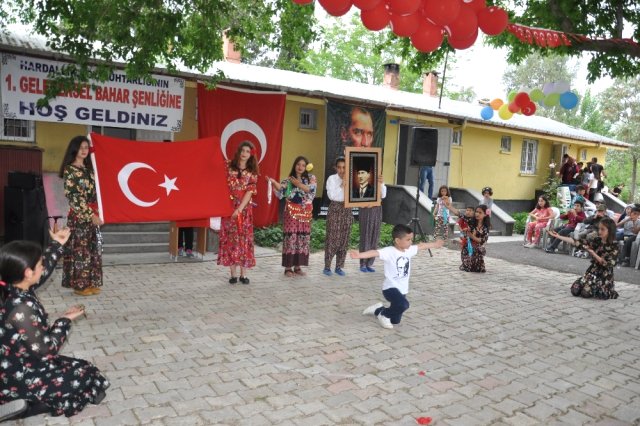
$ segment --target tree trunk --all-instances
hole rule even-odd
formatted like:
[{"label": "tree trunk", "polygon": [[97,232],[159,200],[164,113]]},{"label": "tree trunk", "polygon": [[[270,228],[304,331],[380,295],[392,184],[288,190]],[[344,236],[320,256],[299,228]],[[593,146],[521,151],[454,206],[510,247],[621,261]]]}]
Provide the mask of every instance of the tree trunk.
[{"label": "tree trunk", "polygon": [[638,156],[632,155],[632,174],[631,179],[630,196],[630,200],[628,200],[632,203],[637,201],[636,193],[637,173],[638,161],[639,160]]}]

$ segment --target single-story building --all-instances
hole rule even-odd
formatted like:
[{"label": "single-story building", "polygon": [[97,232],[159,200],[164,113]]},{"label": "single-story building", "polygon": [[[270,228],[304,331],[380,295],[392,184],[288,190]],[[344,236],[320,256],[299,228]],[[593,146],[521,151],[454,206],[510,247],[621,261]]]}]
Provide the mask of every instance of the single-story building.
[{"label": "single-story building", "polygon": [[[217,63],[211,73],[221,70],[226,76],[221,85],[247,89],[286,92],[280,175],[286,176],[296,155],[306,155],[314,164],[320,187],[326,179],[328,103],[335,102],[382,110],[384,114],[383,174],[386,183],[396,185],[417,185],[418,167],[411,164],[411,145],[416,128],[433,128],[437,130],[437,162],[434,169],[436,188],[441,185],[478,191],[485,186],[491,186],[497,203],[507,212],[526,210],[549,173],[549,165],[552,161],[558,164],[565,153],[585,163],[594,157],[605,163],[607,149],[627,149],[628,144],[539,116],[514,115],[508,122],[495,118],[486,122],[480,116],[481,105],[436,97],[437,75],[431,73],[425,76],[423,94],[408,93],[397,90],[398,67],[386,67],[385,85],[377,86],[239,63],[230,45],[227,57],[235,60]],[[75,135],[94,132],[136,140],[178,141],[198,138],[197,105],[197,84],[202,76],[185,69],[170,76],[184,79],[184,90],[181,100],[180,126],[165,130],[151,130],[133,125],[128,126],[84,124],[65,119],[48,121],[17,119],[3,115],[4,107],[0,112],[0,201],[7,173],[13,167],[33,168],[34,161],[39,163],[41,173],[54,173],[58,170],[68,142]],[[0,54],[63,62],[70,60],[65,54],[49,50],[42,38],[22,34],[0,34]],[[96,102],[95,89],[85,87],[87,96],[74,100],[89,109]],[[16,87],[3,80],[3,94]],[[156,75],[169,76],[165,70],[158,69]],[[4,228],[0,219],[0,232]]]}]

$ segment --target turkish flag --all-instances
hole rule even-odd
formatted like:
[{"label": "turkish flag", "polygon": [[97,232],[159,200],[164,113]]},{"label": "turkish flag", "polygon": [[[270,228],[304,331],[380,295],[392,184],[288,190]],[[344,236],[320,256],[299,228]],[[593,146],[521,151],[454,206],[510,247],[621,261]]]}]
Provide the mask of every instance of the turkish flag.
[{"label": "turkish flag", "polygon": [[100,216],[107,223],[118,223],[185,220],[198,219],[214,216],[229,216],[233,210],[226,175],[226,167],[218,148],[220,139],[212,137],[191,141],[167,143],[133,141],[114,138],[90,133]]},{"label": "turkish flag", "polygon": [[[255,146],[261,177],[270,176],[279,181],[281,158],[282,136],[286,94],[279,92],[264,92],[219,86],[212,90],[207,90],[203,84],[198,84],[198,105],[199,137],[216,136],[219,140],[219,150],[225,158],[232,160],[240,143],[247,140]],[[277,222],[278,202],[268,204],[267,197],[268,186],[265,178],[259,178],[258,182],[257,193],[253,201],[258,205],[254,212],[254,222],[256,226],[265,226]]]}]

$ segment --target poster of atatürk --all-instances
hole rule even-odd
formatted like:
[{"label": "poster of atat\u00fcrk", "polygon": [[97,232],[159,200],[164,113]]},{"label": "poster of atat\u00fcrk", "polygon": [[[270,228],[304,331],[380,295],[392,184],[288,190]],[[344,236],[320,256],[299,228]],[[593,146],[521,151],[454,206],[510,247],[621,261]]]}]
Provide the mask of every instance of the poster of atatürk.
[{"label": "poster of atat\u00fcrk", "polygon": [[[373,147],[384,148],[384,138],[386,114],[384,108],[375,108],[329,101],[327,105],[326,154],[325,181],[330,175],[335,174],[334,164],[337,157],[344,156],[346,147],[361,147],[368,148]],[[325,192],[323,199],[322,215],[326,213],[329,202]]]}]

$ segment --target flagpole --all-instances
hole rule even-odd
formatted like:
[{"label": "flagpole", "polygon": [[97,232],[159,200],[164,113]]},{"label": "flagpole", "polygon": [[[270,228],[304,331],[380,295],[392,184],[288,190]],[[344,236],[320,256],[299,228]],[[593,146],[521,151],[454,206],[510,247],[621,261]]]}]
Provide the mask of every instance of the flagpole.
[{"label": "flagpole", "polygon": [[98,171],[97,164],[95,158],[95,153],[93,145],[93,142],[91,138],[91,132],[87,136],[91,148],[90,151],[90,156],[94,172],[94,181],[96,189],[96,194],[98,206],[98,211],[100,219],[104,224],[104,218],[101,194],[98,175]]}]

